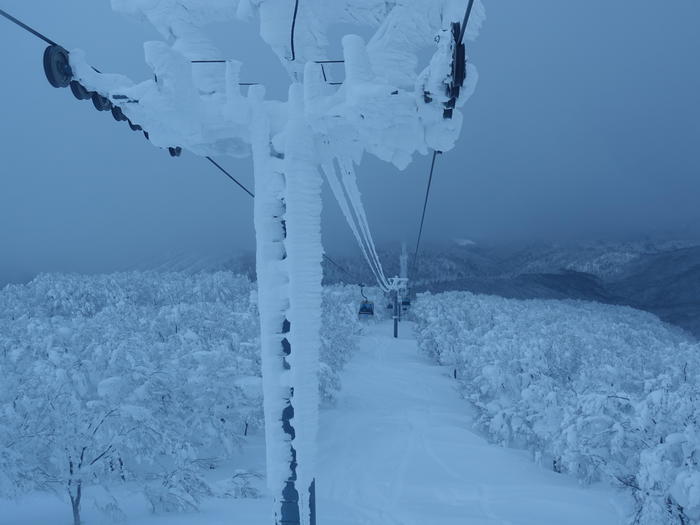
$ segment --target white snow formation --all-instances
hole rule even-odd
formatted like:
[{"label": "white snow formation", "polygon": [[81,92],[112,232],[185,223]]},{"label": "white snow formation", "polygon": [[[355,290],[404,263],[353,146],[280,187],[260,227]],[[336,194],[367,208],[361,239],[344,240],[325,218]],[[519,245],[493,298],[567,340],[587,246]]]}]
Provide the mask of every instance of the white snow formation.
[{"label": "white snow formation", "polygon": [[[468,2],[459,0],[111,0],[115,10],[145,18],[155,26],[164,40],[144,43],[145,58],[155,76],[137,83],[121,75],[98,73],[78,49],[69,54],[75,81],[108,99],[135,125],[141,126],[156,147],[182,148],[198,155],[254,156],[257,200],[255,218],[258,249],[262,352],[269,455],[268,480],[272,491],[280,492],[287,481],[297,478],[303,524],[309,515],[308,489],[313,481],[321,288],[320,167],[324,170],[381,289],[389,287],[375,248],[354,172],[365,151],[404,170],[417,154],[452,150],[462,127],[462,115],[459,109],[472,94],[478,77],[475,66],[466,64],[466,77],[456,101],[453,94],[457,48],[452,25],[463,21]],[[205,33],[208,25],[236,18],[258,22],[262,39],[272,48],[288,71],[291,85],[287,102],[266,101],[263,87],[253,86],[244,93],[239,78],[241,63],[234,57],[224,57]],[[342,38],[345,80],[339,87],[325,81],[322,61],[330,59],[328,49],[338,24],[351,24],[373,32],[368,41],[351,33]],[[483,5],[477,0],[465,36],[474,39],[484,18]],[[210,68],[192,67],[196,60],[222,60]],[[280,429],[279,415],[292,412],[292,417]],[[425,51],[433,57],[421,69],[420,60]],[[340,169],[341,186],[336,180],[335,170]]]}]

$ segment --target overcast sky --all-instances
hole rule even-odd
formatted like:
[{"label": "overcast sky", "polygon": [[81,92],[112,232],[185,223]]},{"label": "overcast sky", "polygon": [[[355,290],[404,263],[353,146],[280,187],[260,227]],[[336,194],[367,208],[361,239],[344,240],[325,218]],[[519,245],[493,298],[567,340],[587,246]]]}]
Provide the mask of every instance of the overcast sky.
[{"label": "overcast sky", "polygon": [[[700,3],[696,0],[651,1],[486,0],[488,18],[478,42],[469,45],[469,55],[481,72],[477,92],[465,108],[465,127],[457,148],[439,159],[426,224],[426,238],[434,240],[458,238],[535,240],[656,235],[696,236],[700,234],[700,76],[698,71]],[[41,63],[43,43],[0,18],[0,55],[3,61],[0,94],[0,282],[23,280],[40,271],[107,271],[147,265],[173,254],[253,251],[252,200],[206,162],[187,153],[175,160],[88,103],[75,101],[69,90],[52,89],[45,80]],[[1,7],[70,49],[84,48],[91,63],[103,71],[126,73],[138,81],[150,75],[143,59],[142,42],[160,38],[149,25],[112,12],[108,0],[0,0]],[[359,170],[361,188],[377,242],[414,242],[430,162],[421,156],[404,172],[368,157]],[[282,69],[251,26],[239,23],[211,29],[227,55],[245,61],[245,80],[266,82],[273,97],[284,97],[288,82]],[[333,199],[326,190],[324,210],[324,237],[329,254],[348,249],[354,241]],[[244,182],[252,186],[251,161],[224,158],[219,160]]]}]

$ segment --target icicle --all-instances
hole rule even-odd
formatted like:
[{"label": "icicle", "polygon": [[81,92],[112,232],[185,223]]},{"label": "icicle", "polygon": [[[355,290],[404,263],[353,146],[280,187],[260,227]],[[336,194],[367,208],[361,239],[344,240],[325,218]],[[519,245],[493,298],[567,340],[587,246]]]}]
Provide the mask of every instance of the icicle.
[{"label": "icicle", "polygon": [[380,286],[388,288],[389,284],[384,273],[369,226],[365,210],[361,199],[361,195],[358,187],[355,173],[351,162],[341,158],[339,161],[343,175],[342,180],[346,191],[357,216],[361,231],[363,231],[366,241],[369,247],[370,254],[373,258],[377,267],[380,278]]},{"label": "icicle", "polygon": [[279,501],[286,482],[290,475],[289,469],[290,455],[289,438],[285,435],[281,423],[281,418],[290,390],[290,378],[284,372],[282,352],[282,327],[288,303],[288,279],[283,262],[285,256],[284,233],[281,221],[284,211],[282,201],[284,186],[284,176],[276,170],[270,154],[270,128],[269,119],[263,105],[264,89],[256,86],[248,93],[255,111],[251,136],[253,149],[256,199],[254,209],[256,236],[258,240],[256,259],[258,282],[258,299],[261,329],[261,347],[267,463],[267,481],[271,494]]},{"label": "icicle", "polygon": [[324,164],[322,167],[332,191],[361,250],[363,255],[379,286],[384,292],[384,282],[374,260],[370,255],[364,239],[360,233],[355,217],[350,209],[347,196],[336,173],[336,169],[334,165]]}]

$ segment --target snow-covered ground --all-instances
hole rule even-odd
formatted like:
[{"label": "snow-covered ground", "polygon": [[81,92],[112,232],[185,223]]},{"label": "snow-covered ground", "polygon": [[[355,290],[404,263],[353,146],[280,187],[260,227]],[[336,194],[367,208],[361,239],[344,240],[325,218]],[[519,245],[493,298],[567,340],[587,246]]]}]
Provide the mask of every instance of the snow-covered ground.
[{"label": "snow-covered ground", "polygon": [[[533,463],[526,453],[489,444],[473,430],[474,421],[447,370],[418,351],[410,323],[402,323],[400,340],[392,340],[390,323],[367,324],[359,350],[342,374],[343,388],[334,407],[323,409],[320,422],[318,496],[319,525],[487,525],[492,524],[533,525],[619,525],[625,524],[631,504],[616,490],[599,486],[583,488],[572,478],[549,471]],[[125,507],[131,525],[269,525],[271,503],[266,499],[206,499],[198,513],[151,516],[146,501],[134,495]],[[0,501],[0,525],[61,525],[71,523],[67,505],[49,496],[36,496],[16,502]],[[263,449],[260,434],[242,450],[246,468],[262,471]],[[85,523],[91,525],[105,523],[103,515],[88,506],[85,510]]]},{"label": "snow-covered ground", "polygon": [[549,471],[533,463],[526,453],[489,444],[473,430],[474,421],[447,370],[435,364],[418,352],[410,323],[402,323],[400,340],[391,339],[391,325],[387,322],[369,327],[356,356],[348,365],[343,376],[344,387],[335,408],[323,413],[321,420],[319,499],[320,523],[343,525],[488,525],[492,524],[533,525],[609,525],[625,523],[629,507],[625,497],[612,489],[600,487],[583,488],[572,478]]}]

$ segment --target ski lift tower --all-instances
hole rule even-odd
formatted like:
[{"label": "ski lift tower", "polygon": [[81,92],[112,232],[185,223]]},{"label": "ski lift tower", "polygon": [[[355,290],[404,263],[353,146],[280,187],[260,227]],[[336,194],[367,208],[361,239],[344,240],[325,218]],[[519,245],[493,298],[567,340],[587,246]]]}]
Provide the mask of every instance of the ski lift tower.
[{"label": "ski lift tower", "polygon": [[399,276],[404,279],[408,279],[408,261],[409,259],[406,242],[402,242],[402,251],[400,257],[400,272]]},{"label": "ski lift tower", "polygon": [[389,287],[393,305],[393,312],[394,338],[398,338],[398,326],[401,319],[402,298],[406,295],[407,289],[408,279],[399,277],[389,278]]},{"label": "ski lift tower", "polygon": [[403,290],[403,294],[401,296],[401,307],[402,311],[406,311],[410,305],[410,292],[408,284],[408,268],[409,264],[408,263],[409,259],[406,242],[402,242],[402,251],[400,257],[400,277],[405,280],[405,286]]},{"label": "ski lift tower", "polygon": [[[321,172],[333,183],[350,181],[365,152],[405,169],[416,153],[452,150],[463,123],[459,108],[473,92],[477,78],[475,67],[467,65],[463,37],[474,38],[484,14],[480,0],[188,0],[112,0],[113,9],[148,19],[162,35],[162,41],[145,42],[145,58],[155,75],[137,84],[123,75],[101,73],[91,66],[81,50],[68,51],[53,43],[47,50],[44,66],[54,87],[70,87],[77,98],[91,99],[97,110],[106,111],[143,134],[154,145],[178,157],[183,150],[207,158],[214,156],[252,156],[254,169],[258,300],[260,316],[268,486],[274,502],[273,516],[275,525],[316,525],[315,444],[318,414],[318,364],[320,340],[322,258],[321,229]],[[203,31],[207,26],[236,19],[259,22],[261,37],[274,51],[288,72],[289,89],[287,101],[266,100],[265,87],[240,78],[241,62],[224,57]],[[328,60],[326,47],[339,36],[328,31],[342,23],[366,26],[376,32],[368,42],[351,34],[342,38],[343,60]],[[345,81],[330,81],[323,66],[329,63],[343,63]],[[421,51],[432,50],[432,59],[417,72]],[[359,203],[359,191],[348,182],[353,201]],[[397,297],[403,280],[397,277],[392,285]],[[369,231],[363,215],[361,228]]]}]

